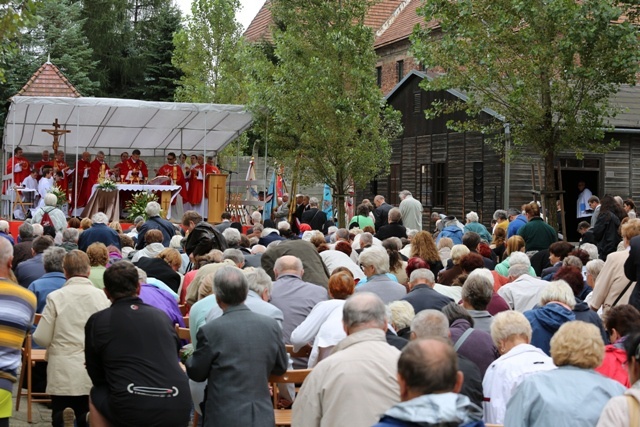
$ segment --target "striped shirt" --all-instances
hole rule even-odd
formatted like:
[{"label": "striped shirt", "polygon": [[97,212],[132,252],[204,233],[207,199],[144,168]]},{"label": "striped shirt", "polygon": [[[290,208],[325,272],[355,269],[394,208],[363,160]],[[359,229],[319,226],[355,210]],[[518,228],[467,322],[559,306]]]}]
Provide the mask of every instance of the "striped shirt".
[{"label": "striped shirt", "polygon": [[21,362],[21,351],[24,339],[28,329],[30,329],[33,322],[36,305],[36,297],[32,292],[4,278],[0,278],[0,378],[16,382],[16,372]]}]

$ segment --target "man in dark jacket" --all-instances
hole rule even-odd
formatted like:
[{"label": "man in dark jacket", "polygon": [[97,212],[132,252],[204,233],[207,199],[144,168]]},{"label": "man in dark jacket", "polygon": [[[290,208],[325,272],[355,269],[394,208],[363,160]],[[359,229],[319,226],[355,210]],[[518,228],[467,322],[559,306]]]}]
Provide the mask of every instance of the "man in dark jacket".
[{"label": "man in dark jacket", "polygon": [[106,214],[99,212],[92,216],[93,223],[91,227],[81,233],[78,243],[78,249],[85,252],[90,244],[97,242],[103,243],[107,246],[112,245],[119,249],[121,249],[119,234],[108,226],[109,220]]},{"label": "man in dark jacket", "polygon": [[313,197],[309,200],[310,208],[302,214],[301,223],[305,223],[310,225],[312,229],[324,232],[325,225],[327,221],[326,213],[319,209],[319,203],[317,198]]},{"label": "man in dark jacket", "polygon": [[419,312],[426,309],[431,309],[440,310],[446,305],[454,301],[450,298],[441,294],[433,289],[435,282],[435,278],[433,274],[430,270],[424,268],[412,271],[409,281],[410,292],[401,299],[408,302],[413,306],[415,313]]},{"label": "man in dark jacket", "polygon": [[384,196],[380,195],[376,195],[374,199],[374,203],[376,207],[373,212],[375,220],[375,228],[376,232],[383,226],[388,225],[388,215],[389,211],[394,207],[387,203],[386,202]]},{"label": "man in dark jacket", "polygon": [[[418,314],[411,322],[411,336],[412,340],[434,339],[445,340],[450,343],[450,335],[449,322],[447,318],[443,313],[433,310],[426,310]],[[478,367],[476,364],[458,353],[457,356],[458,369],[463,375],[463,379],[462,386],[459,393],[467,397],[474,404],[480,408],[482,404],[483,399],[482,376]]]},{"label": "man in dark jacket", "polygon": [[224,251],[228,246],[222,234],[209,223],[202,221],[202,217],[195,211],[186,211],[182,218],[182,225],[188,229],[188,234],[184,249],[186,254],[195,256],[204,255],[213,249],[217,249]]},{"label": "man in dark jacket", "polygon": [[[630,244],[630,253],[624,265],[625,276],[632,281],[637,281],[640,276],[640,236],[636,236],[631,239]],[[630,297],[629,304],[640,310],[640,286],[633,286]]]},{"label": "man in dark jacket", "polygon": [[20,262],[24,261],[33,257],[32,249],[32,245],[34,237],[32,224],[25,222],[18,229],[20,242],[14,245],[14,254],[12,262],[12,270],[15,271],[17,266]]},{"label": "man in dark jacket", "polygon": [[192,403],[190,397],[188,381],[179,365],[176,355],[180,347],[180,342],[170,319],[163,311],[145,304],[138,296],[140,290],[137,269],[128,261],[121,261],[108,268],[104,275],[105,291],[112,303],[111,307],[91,315],[85,327],[85,347],[86,369],[94,385],[91,391],[91,425],[151,425],[161,427],[184,425],[188,422]]},{"label": "man in dark jacket", "polygon": [[161,231],[163,235],[163,246],[168,247],[171,239],[176,233],[173,224],[160,216],[161,207],[159,203],[153,201],[148,203],[145,209],[148,219],[141,227],[138,232],[138,235],[136,249],[139,250],[144,248],[146,244],[144,237],[147,231],[155,229]]},{"label": "man in dark jacket", "polygon": [[399,208],[391,208],[388,213],[388,224],[381,227],[376,233],[375,237],[382,241],[390,237],[407,238],[406,229],[401,223],[402,217]]}]

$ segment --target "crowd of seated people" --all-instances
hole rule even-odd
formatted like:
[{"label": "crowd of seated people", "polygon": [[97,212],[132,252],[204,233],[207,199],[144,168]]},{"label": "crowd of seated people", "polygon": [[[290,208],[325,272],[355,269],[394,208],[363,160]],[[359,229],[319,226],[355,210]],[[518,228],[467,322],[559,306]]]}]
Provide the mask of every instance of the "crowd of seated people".
[{"label": "crowd of seated people", "polygon": [[[21,332],[5,343],[7,357],[0,358],[0,392],[11,391],[17,378],[23,334],[33,329],[34,343],[48,352],[47,372],[33,371],[52,400],[52,424],[59,427],[126,425],[185,426],[196,416],[204,426],[233,425],[274,426],[274,386],[279,390],[278,408],[290,408],[294,426],[328,426],[501,425],[514,426],[633,426],[640,409],[640,292],[634,284],[640,272],[640,219],[625,217],[603,197],[602,219],[621,226],[594,228],[595,242],[576,245],[561,240],[545,221],[536,202],[494,213],[494,225],[484,225],[476,212],[468,212],[465,225],[452,215],[433,214],[433,226],[421,224],[415,198],[403,191],[401,206],[390,206],[381,195],[361,203],[348,227],[336,226],[319,208],[317,199],[298,194],[283,213],[282,202],[270,213],[255,212],[249,231],[225,213],[217,225],[205,221],[196,210],[185,211],[179,225],[162,219],[158,202],[148,203],[145,217],[137,218],[130,230],[101,213],[82,219],[71,218],[63,228],[23,222],[16,240],[0,225],[0,314]],[[310,370],[296,395],[293,387],[270,384],[269,377],[291,370]],[[0,398],[0,426],[10,418],[11,398],[6,406]],[[189,327],[190,345],[178,337],[175,327]],[[32,326],[35,312],[42,316],[37,326]]]}]

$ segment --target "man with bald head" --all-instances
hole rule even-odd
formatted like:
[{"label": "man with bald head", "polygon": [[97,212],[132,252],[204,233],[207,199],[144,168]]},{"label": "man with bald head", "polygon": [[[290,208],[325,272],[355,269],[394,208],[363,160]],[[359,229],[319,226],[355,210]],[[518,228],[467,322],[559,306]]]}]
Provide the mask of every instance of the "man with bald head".
[{"label": "man with bald head", "polygon": [[398,380],[400,388],[400,395],[402,402],[389,409],[375,427],[393,427],[423,425],[452,425],[469,427],[482,425],[482,411],[465,396],[459,393],[463,382],[463,374],[458,369],[456,353],[451,344],[443,339],[433,338],[413,341],[404,348],[398,362]]},{"label": "man with bald head", "polygon": [[311,283],[303,281],[302,278],[304,271],[302,263],[300,259],[291,255],[284,255],[277,259],[273,268],[276,279],[273,284],[273,288],[270,302],[282,311],[284,316],[283,329],[284,340],[286,344],[290,344],[290,338],[292,331],[304,321],[313,308],[317,303],[328,299],[328,294],[326,289]]},{"label": "man with bald head", "polygon": [[[422,339],[436,339],[451,342],[451,336],[448,319],[442,312],[432,309],[426,309],[417,313],[411,323],[411,340]],[[483,398],[482,381],[482,375],[478,366],[473,362],[458,353],[457,358],[458,369],[463,373],[463,381],[459,392],[463,395],[467,396],[473,403],[479,407],[482,405]],[[456,352],[459,349],[453,348]]]},{"label": "man with bald head", "polygon": [[293,405],[292,426],[335,426],[368,427],[375,423],[386,410],[398,402],[400,395],[400,391],[397,380],[397,364],[400,351],[386,343],[385,334],[388,320],[384,303],[376,294],[365,292],[360,292],[349,297],[343,307],[343,326],[347,336],[334,349],[332,355],[318,363],[305,381]]}]

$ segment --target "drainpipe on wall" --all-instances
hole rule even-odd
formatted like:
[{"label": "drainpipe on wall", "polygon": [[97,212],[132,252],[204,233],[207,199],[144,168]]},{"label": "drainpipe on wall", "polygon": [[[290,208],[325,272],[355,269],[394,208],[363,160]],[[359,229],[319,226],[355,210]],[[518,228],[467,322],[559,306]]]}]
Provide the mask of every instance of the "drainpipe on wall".
[{"label": "drainpipe on wall", "polygon": [[505,139],[505,157],[504,176],[503,199],[503,206],[508,209],[510,206],[510,157],[509,158],[510,150],[510,127],[509,123],[504,123]]}]

